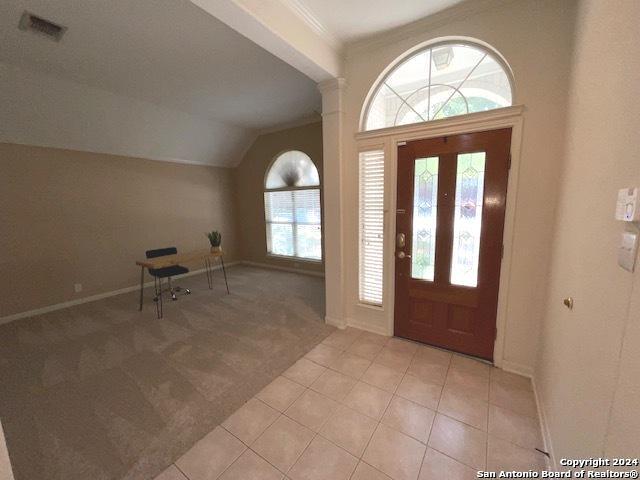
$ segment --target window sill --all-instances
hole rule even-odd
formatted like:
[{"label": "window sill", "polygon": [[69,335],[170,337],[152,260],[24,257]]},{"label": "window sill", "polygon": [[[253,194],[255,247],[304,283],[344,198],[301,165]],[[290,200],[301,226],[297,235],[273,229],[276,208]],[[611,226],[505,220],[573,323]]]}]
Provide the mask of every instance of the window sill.
[{"label": "window sill", "polygon": [[323,260],[321,259],[312,259],[292,256],[280,255],[275,254],[267,253],[267,258],[274,259],[284,260],[314,264],[322,264]]}]

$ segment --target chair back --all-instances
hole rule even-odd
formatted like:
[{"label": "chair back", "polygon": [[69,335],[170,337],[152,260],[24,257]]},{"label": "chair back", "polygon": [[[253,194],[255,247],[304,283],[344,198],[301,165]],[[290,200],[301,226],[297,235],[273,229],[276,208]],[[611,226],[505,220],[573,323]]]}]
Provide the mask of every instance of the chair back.
[{"label": "chair back", "polygon": [[168,255],[177,254],[177,248],[175,247],[168,247],[166,248],[148,250],[145,252],[146,256],[146,258],[152,258],[164,256]]}]

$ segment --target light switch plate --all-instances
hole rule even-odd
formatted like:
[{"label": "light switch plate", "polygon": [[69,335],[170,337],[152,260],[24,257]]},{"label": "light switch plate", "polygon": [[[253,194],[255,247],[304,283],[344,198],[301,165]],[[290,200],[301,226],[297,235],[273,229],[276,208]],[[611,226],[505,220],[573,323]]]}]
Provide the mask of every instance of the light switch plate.
[{"label": "light switch plate", "polygon": [[621,241],[618,252],[618,264],[626,270],[633,272],[634,270],[637,253],[638,243],[638,233],[636,232],[624,231],[621,236]]}]

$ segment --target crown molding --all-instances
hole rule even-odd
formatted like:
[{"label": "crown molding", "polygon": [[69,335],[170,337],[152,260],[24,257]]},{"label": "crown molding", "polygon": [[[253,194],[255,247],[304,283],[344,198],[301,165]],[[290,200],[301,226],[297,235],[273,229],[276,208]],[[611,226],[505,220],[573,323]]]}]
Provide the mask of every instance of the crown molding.
[{"label": "crown molding", "polygon": [[351,42],[345,45],[345,57],[347,58],[391,44],[407,39],[422,35],[432,29],[445,25],[454,21],[494,9],[509,3],[513,3],[520,0],[468,0],[464,2],[445,9],[413,22],[384,32],[378,33],[368,37]]},{"label": "crown molding", "polygon": [[280,0],[280,2],[297,15],[309,27],[335,49],[339,51],[343,48],[344,44],[335,34],[324,25],[310,9],[299,0]]}]

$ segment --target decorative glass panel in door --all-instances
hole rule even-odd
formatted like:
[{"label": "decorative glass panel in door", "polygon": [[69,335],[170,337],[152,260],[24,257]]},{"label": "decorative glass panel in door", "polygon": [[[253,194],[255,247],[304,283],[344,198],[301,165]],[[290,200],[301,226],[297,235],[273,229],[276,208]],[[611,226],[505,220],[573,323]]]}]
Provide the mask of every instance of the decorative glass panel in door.
[{"label": "decorative glass panel in door", "polygon": [[485,152],[457,154],[457,163],[453,244],[450,279],[452,284],[473,287],[477,286],[481,234],[484,188]]},{"label": "decorative glass panel in door", "polygon": [[412,265],[411,274],[413,278],[431,281],[434,279],[435,259],[435,246],[437,222],[438,171],[439,157],[429,157],[415,159],[414,176],[413,233],[412,242]]}]

